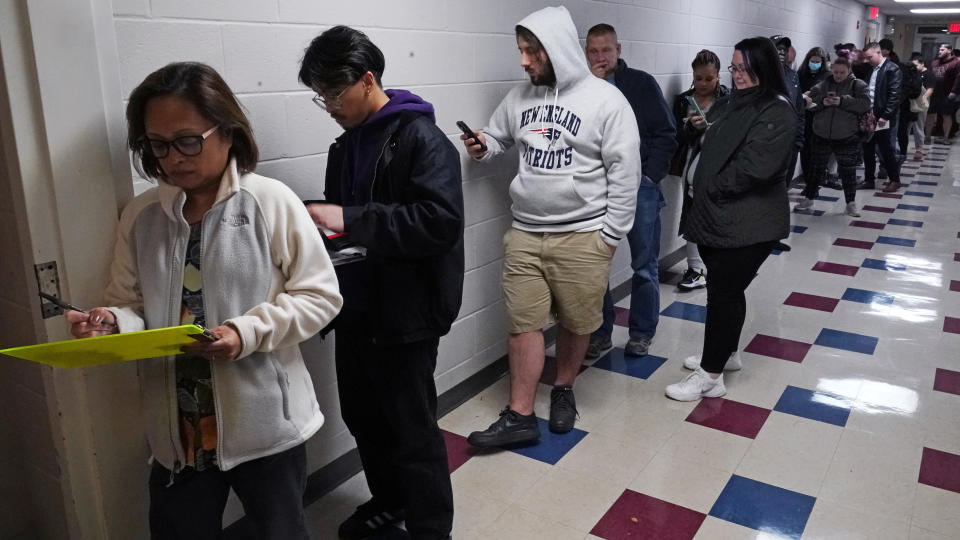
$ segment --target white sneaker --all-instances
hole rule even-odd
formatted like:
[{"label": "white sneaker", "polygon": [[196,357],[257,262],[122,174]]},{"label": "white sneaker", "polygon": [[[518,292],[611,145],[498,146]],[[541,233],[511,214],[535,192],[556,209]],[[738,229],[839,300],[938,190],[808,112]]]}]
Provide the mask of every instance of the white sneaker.
[{"label": "white sneaker", "polygon": [[855,202],[851,201],[851,202],[847,203],[845,210],[845,214],[852,217],[862,217],[858,210]]},{"label": "white sneaker", "polygon": [[679,401],[693,401],[705,397],[709,397],[714,398],[724,396],[726,392],[722,373],[714,380],[710,374],[698,368],[679,382],[674,384],[668,385],[665,392],[669,398]]},{"label": "white sneaker", "polygon": [[805,198],[804,200],[796,204],[793,209],[794,212],[803,212],[812,210],[814,205],[814,199]]},{"label": "white sneaker", "polygon": [[[728,360],[723,369],[725,371],[737,371],[742,369],[742,360],[739,352],[735,351],[729,356]],[[692,355],[683,360],[683,367],[690,370],[695,370],[699,368],[702,359],[702,355]]]}]

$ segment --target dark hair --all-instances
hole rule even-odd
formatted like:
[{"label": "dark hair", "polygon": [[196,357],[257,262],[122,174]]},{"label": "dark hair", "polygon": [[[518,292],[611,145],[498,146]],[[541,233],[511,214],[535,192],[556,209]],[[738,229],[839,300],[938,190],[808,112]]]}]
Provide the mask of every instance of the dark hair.
[{"label": "dark hair", "polygon": [[953,50],[952,46],[947,43],[941,43],[940,46],[952,51]]},{"label": "dark hair", "polygon": [[778,52],[771,39],[759,36],[742,40],[735,45],[735,50],[741,52],[747,72],[757,83],[763,93],[774,95],[789,96],[784,76],[783,66],[780,60]]},{"label": "dark hair", "polygon": [[[798,74],[804,76],[810,73],[809,63],[811,58],[814,56],[820,56],[822,65],[827,63],[828,56],[825,50],[819,47],[813,47],[808,52],[798,70]],[[826,66],[821,66],[822,70]]]},{"label": "dark hair", "polygon": [[588,31],[587,36],[599,36],[608,34],[612,34],[616,37],[616,31],[613,26],[605,23],[600,23],[591,27]]},{"label": "dark hair", "polygon": [[880,40],[878,44],[882,50],[893,51],[894,45],[892,40],[888,38],[885,38]]},{"label": "dark hair", "polygon": [[848,69],[852,69],[852,65],[849,59],[845,56],[838,56],[838,58],[833,61],[832,65],[842,65],[847,66]]},{"label": "dark hair", "polygon": [[869,42],[864,46],[862,50],[865,51],[873,49],[881,49],[880,43],[876,42]]},{"label": "dark hair", "polygon": [[334,89],[343,88],[356,83],[369,71],[373,75],[377,85],[381,87],[381,78],[385,68],[385,60],[382,51],[362,32],[346,26],[338,25],[325,31],[313,39],[305,51],[298,77],[303,84],[311,88]]},{"label": "dark hair", "polygon": [[218,133],[231,140],[230,156],[235,159],[240,172],[252,172],[257,166],[258,150],[249,121],[236,97],[221,76],[211,67],[205,64],[192,62],[179,62],[169,64],[151,73],[131,93],[126,110],[128,132],[127,143],[134,156],[134,165],[139,174],[147,178],[161,178],[163,174],[158,161],[147,148],[145,133],[145,111],[150,100],[158,97],[175,96],[191,103],[203,117],[218,127]]},{"label": "dark hair", "polygon": [[910,57],[910,61],[917,61],[924,65],[926,64],[926,63],[921,52],[913,52]]},{"label": "dark hair", "polygon": [[698,52],[691,64],[691,68],[695,69],[702,66],[712,66],[716,68],[718,72],[722,69],[721,63],[719,57],[712,51],[705,49]]},{"label": "dark hair", "polygon": [[542,43],[532,31],[525,27],[520,25],[516,25],[515,30],[516,37],[528,42],[534,52],[538,52],[543,49]]}]

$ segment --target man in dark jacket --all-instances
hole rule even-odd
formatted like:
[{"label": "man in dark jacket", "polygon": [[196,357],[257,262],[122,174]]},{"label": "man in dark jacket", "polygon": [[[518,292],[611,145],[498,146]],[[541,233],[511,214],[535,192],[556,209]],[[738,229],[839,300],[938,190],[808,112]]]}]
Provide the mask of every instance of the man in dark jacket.
[{"label": "man in dark jacket", "polygon": [[896,133],[892,133],[891,127],[898,115],[901,101],[902,71],[896,63],[883,57],[879,43],[870,43],[864,49],[865,58],[875,68],[869,80],[870,95],[873,111],[877,118],[877,128],[872,138],[863,145],[865,172],[863,187],[875,189],[876,157],[878,153],[890,179],[883,191],[894,192],[900,188],[900,167],[891,142]]},{"label": "man in dark jacket", "polygon": [[789,50],[793,47],[789,37],[776,35],[771,38],[777,48],[783,68],[784,76],[790,99],[796,113],[797,119],[796,127],[797,131],[794,146],[794,151],[785,171],[785,176],[788,187],[792,184],[794,173],[800,152],[803,150],[805,126],[805,103],[798,73],[790,67]]},{"label": "man in dark jacket", "polygon": [[433,106],[406,90],[382,90],[380,78],[384,68],[384,55],[362,32],[339,25],[315,38],[305,53],[298,78],[318,94],[313,100],[346,130],[331,146],[326,170],[325,201],[308,201],[308,210],[320,228],[345,235],[366,251],[366,259],[337,267],[345,304],[335,323],[337,380],[343,419],[356,441],[372,498],[339,526],[340,538],[364,539],[380,528],[405,519],[407,533],[414,539],[448,539],[452,527],[453,503],[445,443],[437,424],[437,398],[434,380],[439,338],[448,332],[460,309],[464,266],[463,235],[464,217],[459,154],[434,121]]},{"label": "man in dark jacket", "polygon": [[[636,211],[633,225],[627,236],[630,247],[633,273],[629,319],[629,339],[625,347],[625,354],[632,356],[646,355],[657,328],[659,317],[659,285],[658,268],[660,248],[660,209],[666,204],[658,185],[667,173],[671,157],[676,149],[676,125],[657,81],[645,72],[627,67],[626,62],[620,58],[621,48],[614,28],[608,24],[598,24],[589,29],[586,41],[586,54],[591,71],[594,75],[615,85],[626,97],[635,115],[640,134],[643,177],[638,190]],[[604,298],[603,325],[592,335],[586,358],[595,358],[604,350],[612,346],[611,337],[614,320],[614,306],[609,289]]]}]

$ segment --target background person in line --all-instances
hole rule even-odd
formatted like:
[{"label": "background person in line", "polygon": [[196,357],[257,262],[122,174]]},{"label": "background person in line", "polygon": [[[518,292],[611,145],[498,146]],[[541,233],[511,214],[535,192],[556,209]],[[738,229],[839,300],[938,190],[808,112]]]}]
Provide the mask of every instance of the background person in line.
[{"label": "background person in line", "polygon": [[[670,174],[678,176],[682,179],[683,198],[682,208],[689,208],[693,195],[692,177],[688,173],[688,166],[694,160],[701,150],[701,139],[707,127],[706,119],[699,112],[708,113],[716,101],[729,95],[730,90],[720,82],[720,60],[714,52],[704,49],[699,52],[692,62],[693,78],[691,88],[675,97],[673,109],[677,130],[678,147],[671,162]],[[706,287],[706,269],[695,242],[685,239],[685,251],[688,267],[677,286],[681,290],[692,290]],[[700,111],[688,102],[688,96],[692,96],[696,101]]]},{"label": "background person in line", "polygon": [[[407,534],[416,540],[448,539],[453,523],[453,501],[445,442],[437,424],[437,394],[434,377],[440,336],[447,334],[461,307],[464,266],[463,229],[464,214],[459,153],[435,122],[433,106],[407,90],[383,89],[380,80],[386,66],[382,52],[363,32],[341,25],[319,34],[306,50],[298,78],[317,93],[316,101],[345,131],[330,147],[325,178],[325,201],[308,201],[307,208],[317,225],[346,235],[368,251],[365,260],[337,267],[345,306],[334,324],[338,390],[343,418],[355,439],[372,496],[339,526],[340,538],[357,540],[380,533],[376,530],[404,519]],[[407,537],[402,530],[392,529],[393,537]]]},{"label": "background person in line", "polygon": [[911,61],[920,73],[923,89],[921,96],[911,100],[911,110],[917,114],[916,118],[909,130],[914,135],[915,148],[913,161],[920,161],[924,158],[926,150],[924,146],[927,142],[925,131],[926,120],[932,96],[936,82],[936,78],[931,70],[926,67],[926,63],[919,51],[911,54]]},{"label": "background person in line", "polygon": [[[827,53],[821,47],[813,47],[807,53],[797,71],[801,91],[804,95],[815,85],[829,77],[830,71],[827,62]],[[811,157],[812,153],[812,143],[813,133],[812,128],[813,112],[805,109],[804,114],[804,122],[803,145],[800,156],[802,174],[805,182],[812,169]]]},{"label": "background person in line", "polygon": [[472,433],[467,439],[472,445],[482,447],[535,442],[541,435],[534,412],[534,399],[544,364],[544,341],[542,331],[556,315],[559,326],[557,342],[557,373],[551,396],[549,429],[563,434],[574,428],[576,405],[572,389],[592,333],[602,322],[601,308],[613,253],[633,222],[640,171],[640,144],[635,116],[622,92],[590,73],[573,21],[565,7],[549,7],[530,14],[515,29],[522,64],[531,80],[513,88],[496,109],[488,125],[475,136],[489,148],[485,151],[471,137],[461,136],[471,158],[488,161],[515,144],[519,146],[519,170],[510,187],[514,223],[504,238],[503,287],[509,323],[510,402],[498,419],[485,430]]},{"label": "background person in line", "polygon": [[[127,108],[128,142],[141,175],[158,180],[158,185],[135,198],[123,211],[105,300],[113,307],[66,313],[74,336],[81,337],[194,323],[211,325],[217,341],[186,346],[182,355],[140,361],[139,369],[144,423],[153,461],[150,477],[150,528],[152,539],[218,539],[229,490],[236,492],[260,539],[288,540],[308,538],[302,503],[307,474],[304,444],[324,423],[298,344],[319,332],[336,316],[342,302],[333,268],[310,216],[294,193],[280,182],[254,174],[258,153],[250,125],[233,93],[209,65],[176,62],[152,73],[131,94]],[[118,326],[105,329],[99,321],[115,322]]]},{"label": "background person in line", "polygon": [[[676,148],[676,126],[656,79],[644,71],[630,68],[620,56],[621,48],[614,28],[607,24],[598,24],[589,29],[586,41],[587,58],[592,73],[617,87],[627,99],[634,113],[639,130],[641,144],[640,157],[644,174],[637,192],[637,201],[633,225],[627,234],[633,271],[628,322],[629,338],[624,348],[626,354],[632,356],[646,355],[655,335],[659,319],[659,300],[660,210],[665,204],[659,185],[667,173],[672,155]],[[604,296],[602,327],[592,334],[586,357],[597,358],[603,350],[612,347],[611,337],[615,318],[614,303],[609,288]]]},{"label": "background person in line", "polygon": [[945,43],[940,45],[937,58],[930,63],[930,69],[934,74],[936,82],[928,111],[926,130],[928,137],[938,132],[941,136],[940,141],[949,145],[952,141],[951,133],[955,115],[960,105],[956,99],[959,90],[957,89],[960,71],[960,58],[955,57],[951,46]]},{"label": "background person in line", "polygon": [[863,157],[865,169],[863,185],[868,188],[875,187],[876,159],[879,154],[881,163],[887,171],[889,182],[882,188],[886,192],[896,192],[900,187],[900,166],[891,142],[895,136],[893,129],[895,120],[899,113],[902,92],[902,71],[895,62],[882,56],[879,44],[871,43],[864,47],[864,57],[875,68],[869,80],[869,94],[873,111],[877,119],[877,127],[872,137],[863,144]]},{"label": "background person in line", "polygon": [[691,356],[684,361],[684,367],[695,370],[677,383],[667,386],[666,395],[672,399],[690,401],[706,397],[720,397],[726,393],[723,377],[724,368],[739,369],[739,359],[735,354],[746,315],[745,290],[773,247],[789,234],[789,208],[784,168],[795,148],[796,111],[788,99],[782,64],[771,41],[763,36],[737,42],[730,68],[735,86],[730,98],[719,101],[707,116],[708,126],[703,139],[701,152],[690,166],[693,178],[693,203],[680,218],[684,236],[698,244],[710,277],[707,286],[707,313],[702,357]]}]

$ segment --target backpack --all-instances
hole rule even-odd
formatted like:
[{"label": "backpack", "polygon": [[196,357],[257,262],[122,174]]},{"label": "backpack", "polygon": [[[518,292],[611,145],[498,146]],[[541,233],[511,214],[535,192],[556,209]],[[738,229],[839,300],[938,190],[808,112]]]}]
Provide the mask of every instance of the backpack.
[{"label": "backpack", "polygon": [[902,84],[904,100],[914,99],[920,96],[923,91],[922,78],[920,72],[912,62],[900,64],[903,75],[903,80]]}]

